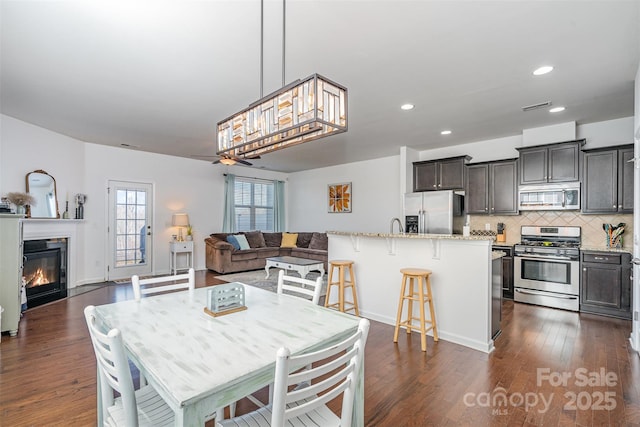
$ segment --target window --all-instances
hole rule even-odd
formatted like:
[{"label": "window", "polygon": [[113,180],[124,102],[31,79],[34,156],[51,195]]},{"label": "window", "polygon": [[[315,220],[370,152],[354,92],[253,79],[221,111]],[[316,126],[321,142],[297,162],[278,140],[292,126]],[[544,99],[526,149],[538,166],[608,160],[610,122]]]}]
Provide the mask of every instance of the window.
[{"label": "window", "polygon": [[131,265],[145,262],[146,218],[146,192],[134,189],[116,189],[116,196],[116,267]]},{"label": "window", "polygon": [[237,231],[249,231],[253,230],[270,231],[274,231],[274,186],[273,182],[249,180],[236,177],[234,194],[235,196],[235,217]]}]

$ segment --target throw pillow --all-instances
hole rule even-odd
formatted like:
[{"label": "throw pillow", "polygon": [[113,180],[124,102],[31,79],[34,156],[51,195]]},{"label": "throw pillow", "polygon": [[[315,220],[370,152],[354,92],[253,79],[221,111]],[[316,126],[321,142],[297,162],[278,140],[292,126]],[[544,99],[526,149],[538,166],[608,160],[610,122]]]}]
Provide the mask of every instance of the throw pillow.
[{"label": "throw pillow", "polygon": [[248,232],[244,233],[245,236],[251,248],[257,248],[266,247],[266,245],[265,240],[261,231],[250,231],[252,232]]},{"label": "throw pillow", "polygon": [[236,238],[240,248],[240,250],[243,250],[250,249],[250,246],[245,235],[239,234],[240,235],[236,235]]},{"label": "throw pillow", "polygon": [[267,247],[280,247],[281,242],[282,238],[282,233],[280,232],[275,232],[271,233],[267,232],[263,232],[263,236]]},{"label": "throw pillow", "polygon": [[328,239],[326,233],[320,233],[314,232],[309,245],[309,249],[324,250],[328,250]]},{"label": "throw pillow", "polygon": [[311,232],[298,232],[298,236],[296,244],[298,248],[308,248],[313,235],[313,233]]},{"label": "throw pillow", "polygon": [[281,247],[292,247],[290,248],[297,247],[296,242],[298,237],[298,233],[282,233],[282,236]]},{"label": "throw pillow", "polygon": [[240,246],[238,241],[236,235],[228,235],[226,239],[230,244],[232,244],[235,250],[240,250]]}]

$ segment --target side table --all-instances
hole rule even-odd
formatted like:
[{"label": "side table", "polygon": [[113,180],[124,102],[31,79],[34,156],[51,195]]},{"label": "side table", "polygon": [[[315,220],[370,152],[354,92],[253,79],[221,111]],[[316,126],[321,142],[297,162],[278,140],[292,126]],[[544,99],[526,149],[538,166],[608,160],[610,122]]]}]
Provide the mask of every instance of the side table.
[{"label": "side table", "polygon": [[[170,271],[172,275],[176,275],[178,270],[188,270],[189,268],[193,268],[194,245],[193,241],[174,241],[170,243]],[[187,265],[183,267],[178,267],[177,262],[177,258],[178,254],[185,254],[187,259]]]}]

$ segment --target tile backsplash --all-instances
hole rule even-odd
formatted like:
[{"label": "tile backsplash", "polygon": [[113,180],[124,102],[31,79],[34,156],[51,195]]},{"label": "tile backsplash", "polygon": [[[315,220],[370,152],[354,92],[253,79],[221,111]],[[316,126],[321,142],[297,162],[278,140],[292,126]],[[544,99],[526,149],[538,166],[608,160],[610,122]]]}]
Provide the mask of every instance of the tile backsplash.
[{"label": "tile backsplash", "polygon": [[492,216],[470,215],[471,230],[485,230],[485,224],[490,223],[490,229],[495,231],[499,222],[505,224],[506,239],[508,243],[516,243],[520,241],[520,230],[522,225],[551,226],[580,226],[582,233],[582,247],[604,248],[606,244],[606,235],[602,225],[606,223],[614,224],[625,223],[625,231],[622,238],[623,248],[632,250],[633,244],[633,214],[605,215],[583,215],[578,212],[566,211],[523,211],[520,215],[506,216]]}]

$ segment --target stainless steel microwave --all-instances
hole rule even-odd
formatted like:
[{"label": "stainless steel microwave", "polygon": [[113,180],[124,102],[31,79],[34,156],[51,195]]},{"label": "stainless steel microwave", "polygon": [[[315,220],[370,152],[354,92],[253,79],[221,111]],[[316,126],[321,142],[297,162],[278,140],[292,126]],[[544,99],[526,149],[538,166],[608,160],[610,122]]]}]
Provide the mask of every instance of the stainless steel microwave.
[{"label": "stainless steel microwave", "polygon": [[520,186],[518,192],[519,210],[580,210],[580,182],[569,182],[571,183],[552,184],[529,186]]}]

